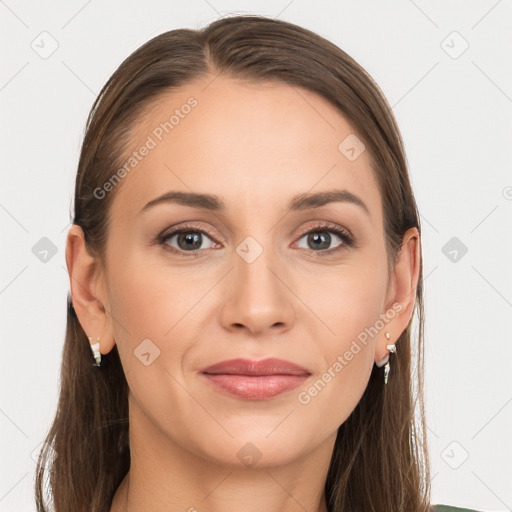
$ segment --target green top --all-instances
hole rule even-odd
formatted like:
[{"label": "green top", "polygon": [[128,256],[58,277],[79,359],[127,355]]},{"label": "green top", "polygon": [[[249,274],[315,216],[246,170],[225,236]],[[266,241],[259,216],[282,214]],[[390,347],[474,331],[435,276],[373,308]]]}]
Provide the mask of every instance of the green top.
[{"label": "green top", "polygon": [[453,506],[445,505],[433,505],[433,507],[432,512],[480,512],[473,509],[461,508]]}]

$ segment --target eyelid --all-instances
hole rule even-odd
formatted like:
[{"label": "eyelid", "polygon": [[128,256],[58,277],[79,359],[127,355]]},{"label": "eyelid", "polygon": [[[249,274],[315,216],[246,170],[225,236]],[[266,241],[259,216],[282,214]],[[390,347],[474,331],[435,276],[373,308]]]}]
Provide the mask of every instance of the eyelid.
[{"label": "eyelid", "polygon": [[331,229],[335,231],[340,231],[346,235],[351,241],[354,241],[354,237],[350,231],[346,228],[328,221],[317,221],[317,224],[303,228],[299,233],[299,237],[302,237],[303,235],[313,231],[323,229],[327,229],[325,230]]},{"label": "eyelid", "polygon": [[193,231],[202,232],[206,234],[215,240],[217,239],[217,235],[213,233],[213,230],[200,224],[194,223],[197,221],[188,222],[182,223],[166,228],[158,238],[160,239],[169,237],[179,233],[181,231],[186,231],[188,230]]}]

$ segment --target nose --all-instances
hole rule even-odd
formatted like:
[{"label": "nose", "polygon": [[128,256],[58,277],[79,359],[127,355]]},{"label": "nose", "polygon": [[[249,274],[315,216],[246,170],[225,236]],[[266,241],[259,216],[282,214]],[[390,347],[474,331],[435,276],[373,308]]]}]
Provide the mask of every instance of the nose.
[{"label": "nose", "polygon": [[290,329],[295,319],[295,311],[293,305],[293,294],[287,285],[287,279],[286,272],[276,259],[271,259],[267,251],[263,251],[254,261],[246,260],[238,254],[234,254],[234,267],[225,280],[224,300],[221,313],[221,321],[225,328],[232,331],[246,331],[254,336],[270,333],[278,333]]}]

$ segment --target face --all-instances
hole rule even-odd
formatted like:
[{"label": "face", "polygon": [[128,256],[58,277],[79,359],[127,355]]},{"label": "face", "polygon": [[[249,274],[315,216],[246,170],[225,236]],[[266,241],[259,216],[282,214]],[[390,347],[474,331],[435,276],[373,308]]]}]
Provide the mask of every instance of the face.
[{"label": "face", "polygon": [[[203,458],[241,466],[245,451],[268,466],[286,464],[324,443],[333,442],[338,428],[355,408],[367,385],[374,362],[376,338],[385,332],[378,321],[390,307],[388,293],[389,281],[380,192],[366,151],[351,160],[338,147],[355,130],[333,106],[312,92],[281,84],[254,84],[221,77],[188,85],[159,98],[137,124],[130,153],[138,151],[137,162],[120,182],[111,208],[105,272],[102,276],[111,325],[130,390],[130,413],[168,442]],[[207,367],[226,360],[240,359],[259,361],[269,358],[284,360],[303,368],[298,374],[271,364],[266,376],[233,375],[225,368],[214,376],[202,373]],[[160,201],[147,205],[168,192],[216,195],[215,201]],[[304,201],[305,195],[343,190],[333,201]],[[368,336],[368,329],[377,324],[379,335]],[[172,128],[164,124],[177,108]]]}]

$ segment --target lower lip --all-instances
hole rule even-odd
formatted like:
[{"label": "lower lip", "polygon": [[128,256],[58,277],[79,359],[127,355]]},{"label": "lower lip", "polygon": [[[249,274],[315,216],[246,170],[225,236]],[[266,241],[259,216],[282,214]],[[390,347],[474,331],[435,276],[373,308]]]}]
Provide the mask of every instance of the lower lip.
[{"label": "lower lip", "polygon": [[269,375],[255,376],[224,374],[202,374],[215,388],[238,398],[249,400],[263,400],[270,399],[285,392],[296,388],[305,382],[309,375]]}]

